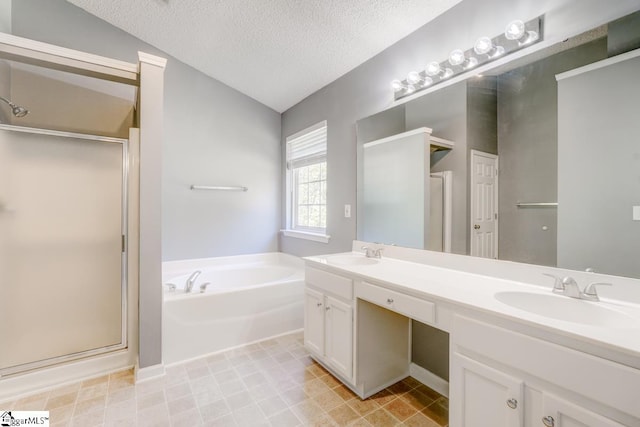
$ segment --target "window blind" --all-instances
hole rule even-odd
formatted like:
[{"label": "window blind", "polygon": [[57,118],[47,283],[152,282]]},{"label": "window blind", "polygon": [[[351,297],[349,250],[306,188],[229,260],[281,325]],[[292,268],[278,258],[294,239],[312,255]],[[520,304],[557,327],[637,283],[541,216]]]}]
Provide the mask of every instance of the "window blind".
[{"label": "window blind", "polygon": [[299,132],[291,136],[286,139],[287,145],[287,164],[288,168],[296,168],[310,165],[326,161],[327,131],[327,122],[323,121]]}]

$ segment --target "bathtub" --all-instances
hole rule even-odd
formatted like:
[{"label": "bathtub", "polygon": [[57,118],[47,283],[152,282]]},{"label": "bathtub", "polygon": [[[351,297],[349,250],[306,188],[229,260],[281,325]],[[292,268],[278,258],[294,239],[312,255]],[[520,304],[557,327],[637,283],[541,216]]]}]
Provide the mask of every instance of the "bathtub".
[{"label": "bathtub", "polygon": [[[300,258],[280,253],[259,254],[167,262],[163,263],[163,316],[162,335],[163,363],[172,364],[295,331],[303,328],[304,294],[304,263]],[[202,271],[195,282],[191,293],[184,293],[186,279],[196,270]],[[201,285],[207,282],[211,282],[202,293]]]}]

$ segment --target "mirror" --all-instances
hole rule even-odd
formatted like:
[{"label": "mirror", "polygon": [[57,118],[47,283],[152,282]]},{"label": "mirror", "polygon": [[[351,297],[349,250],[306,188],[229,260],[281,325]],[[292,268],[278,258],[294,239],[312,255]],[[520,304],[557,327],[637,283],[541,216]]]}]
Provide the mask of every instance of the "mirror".
[{"label": "mirror", "polygon": [[[363,240],[579,270],[592,269],[599,273],[640,278],[640,150],[640,91],[637,77],[640,73],[640,38],[640,11],[620,19],[458,83],[453,84],[356,122],[358,159],[358,200],[357,239]],[[427,127],[421,151],[429,162],[422,182],[415,183],[415,162],[421,162],[410,132]],[[634,57],[593,71],[570,73],[609,58],[623,58]],[[453,148],[433,151],[429,149],[431,135],[453,142]],[[407,227],[413,231],[413,240],[405,238]],[[438,179],[449,173],[449,182]]]}]

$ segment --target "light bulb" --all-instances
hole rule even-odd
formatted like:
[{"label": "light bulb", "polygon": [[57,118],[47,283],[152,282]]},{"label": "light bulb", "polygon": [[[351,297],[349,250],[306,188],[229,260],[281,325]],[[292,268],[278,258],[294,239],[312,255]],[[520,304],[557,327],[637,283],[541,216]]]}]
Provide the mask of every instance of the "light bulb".
[{"label": "light bulb", "polygon": [[422,79],[417,71],[413,71],[409,73],[407,77],[407,82],[410,84],[414,85],[420,82]]},{"label": "light bulb", "polygon": [[434,61],[428,64],[425,71],[428,76],[436,76],[440,73],[441,69],[440,65],[438,62]]},{"label": "light bulb", "polygon": [[505,30],[505,37],[509,40],[518,40],[522,38],[525,33],[525,26],[522,20],[514,20],[508,24]]},{"label": "light bulb", "polygon": [[454,74],[452,69],[448,68],[446,68],[441,74],[440,79],[442,80],[446,79],[450,77]]},{"label": "light bulb", "polygon": [[488,37],[481,37],[474,43],[474,52],[480,55],[485,54],[492,58],[502,55],[504,52],[504,48],[501,46],[494,46],[492,40]]},{"label": "light bulb", "polygon": [[476,54],[486,54],[493,49],[493,44],[490,38],[488,37],[481,37],[475,42],[474,46],[474,50]]},{"label": "light bulb", "polygon": [[504,33],[506,38],[510,40],[518,41],[519,46],[531,43],[535,41],[539,38],[538,32],[534,31],[526,31],[525,24],[520,20],[516,20],[509,23],[506,28]]},{"label": "light bulb", "polygon": [[391,82],[391,86],[394,91],[397,92],[403,89],[404,87],[404,86],[400,80],[394,80]]},{"label": "light bulb", "polygon": [[464,52],[460,49],[456,49],[451,52],[448,60],[451,65],[455,66],[463,64],[465,61],[465,57]]},{"label": "light bulb", "polygon": [[423,86],[428,86],[432,84],[433,83],[433,79],[427,76],[423,80]]},{"label": "light bulb", "polygon": [[474,67],[478,64],[478,60],[474,57],[466,58],[463,51],[459,49],[455,49],[457,50],[452,51],[449,57],[449,63],[454,66],[462,66],[462,68],[466,70]]},{"label": "light bulb", "polygon": [[415,91],[415,87],[413,85],[409,84],[406,89],[406,93],[409,94],[413,93]]}]

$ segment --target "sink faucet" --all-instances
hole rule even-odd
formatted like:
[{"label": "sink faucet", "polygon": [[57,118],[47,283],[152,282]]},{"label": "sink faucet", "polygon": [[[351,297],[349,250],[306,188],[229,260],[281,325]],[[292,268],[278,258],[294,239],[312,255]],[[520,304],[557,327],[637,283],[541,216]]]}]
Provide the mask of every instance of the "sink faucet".
[{"label": "sink faucet", "polygon": [[569,297],[576,298],[582,298],[582,292],[579,287],[576,281],[572,277],[568,276],[562,279],[563,290],[562,294]]},{"label": "sink faucet", "polygon": [[569,276],[562,279],[559,277],[552,274],[544,273],[542,274],[554,278],[555,280],[554,286],[552,291],[555,293],[561,294],[572,298],[583,299],[591,301],[600,301],[599,297],[596,290],[596,286],[612,286],[612,283],[592,283],[585,287],[584,291],[581,291],[579,286],[575,279]]},{"label": "sink faucet", "polygon": [[202,273],[200,270],[195,270],[189,277],[186,281],[185,286],[185,293],[187,293],[191,292],[195,282],[198,276]]},{"label": "sink faucet", "polygon": [[361,249],[365,252],[365,256],[368,258],[376,258],[381,259],[382,257],[382,252],[385,248],[373,248],[366,246],[362,246]]}]

